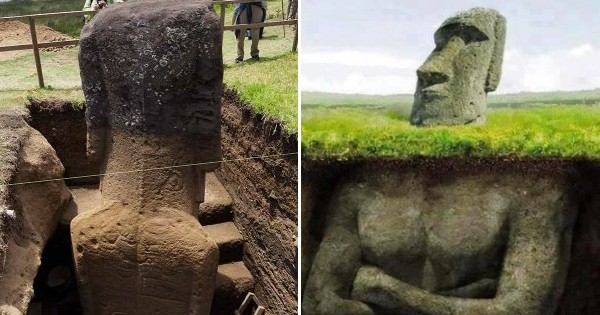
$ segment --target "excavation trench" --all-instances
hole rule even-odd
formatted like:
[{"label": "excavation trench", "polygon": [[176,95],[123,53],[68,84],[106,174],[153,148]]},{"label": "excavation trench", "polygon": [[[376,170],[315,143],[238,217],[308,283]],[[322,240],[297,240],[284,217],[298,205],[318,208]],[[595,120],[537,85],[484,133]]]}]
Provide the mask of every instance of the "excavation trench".
[{"label": "excavation trench", "polygon": [[[566,243],[570,248],[570,258],[565,259],[569,267],[548,275],[564,281],[564,286],[555,288],[555,292],[563,292],[557,303],[556,314],[600,314],[600,306],[597,302],[600,295],[600,279],[598,275],[600,256],[600,243],[597,236],[600,232],[600,209],[598,195],[600,184],[600,164],[594,161],[541,158],[417,158],[410,160],[380,159],[359,159],[341,162],[333,160],[302,160],[302,291],[304,298],[315,294],[310,284],[312,263],[327,256],[321,252],[316,259],[333,208],[344,198],[358,198],[351,204],[362,204],[362,199],[376,196],[369,205],[386,204],[391,205],[378,210],[387,214],[377,219],[378,235],[386,235],[387,222],[396,222],[393,216],[409,209],[416,209],[427,215],[431,213],[445,213],[448,208],[453,215],[441,217],[442,224],[451,228],[441,244],[455,244],[460,250],[454,255],[462,260],[457,266],[468,266],[467,282],[477,279],[478,264],[486,260],[496,264],[494,277],[499,277],[503,266],[511,263],[504,260],[507,254],[506,235],[511,232],[512,227],[494,229],[495,224],[488,224],[500,205],[510,205],[542,216],[550,210],[548,200],[558,200],[561,206],[556,206],[562,217],[562,224],[573,227],[572,241]],[[468,247],[461,246],[472,241],[475,236],[478,244],[488,242],[498,245],[497,251],[478,258],[478,263],[470,265]],[[369,209],[363,207],[358,214],[362,233],[368,237]],[[367,252],[363,252],[363,261],[387,263]],[[453,282],[460,278],[460,271],[453,274]],[[544,224],[542,220],[534,220],[533,224],[540,226]],[[376,191],[371,195],[360,191],[372,189]],[[478,234],[478,228],[487,226],[484,233]],[[524,262],[530,253],[521,253]],[[349,186],[351,190],[353,194],[343,193]],[[446,258],[445,263],[452,264],[452,259]],[[496,295],[495,288],[487,297]],[[399,208],[391,212],[385,212],[390,208]],[[530,271],[543,266],[535,265]],[[404,230],[410,230],[412,226],[406,226]],[[361,246],[367,241],[361,238]],[[483,296],[483,292],[472,294]]]},{"label": "excavation trench", "polygon": [[[297,175],[296,136],[286,134],[280,124],[263,116],[241,101],[234,91],[228,90],[224,93],[222,108],[222,144],[224,160],[239,160],[224,163],[215,172],[207,174],[205,202],[199,208],[198,219],[206,231],[216,242],[221,252],[211,315],[232,314],[249,291],[254,293],[271,314],[296,314],[297,200]],[[33,100],[27,107],[29,111],[28,123],[47,139],[65,168],[66,183],[73,197],[62,216],[58,227],[44,248],[41,265],[33,283],[34,293],[29,308],[28,314],[82,314],[74,268],[69,226],[70,220],[78,214],[94,208],[100,203],[99,178],[99,167],[88,161],[86,154],[86,131],[85,108],[61,100]],[[249,157],[258,158],[240,160]],[[273,157],[259,158],[266,155]]]}]

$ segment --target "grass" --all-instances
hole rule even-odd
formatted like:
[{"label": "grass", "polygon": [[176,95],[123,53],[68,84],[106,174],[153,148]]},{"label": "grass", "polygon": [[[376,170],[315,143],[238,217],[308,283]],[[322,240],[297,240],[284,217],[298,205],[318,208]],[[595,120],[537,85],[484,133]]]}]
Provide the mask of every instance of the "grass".
[{"label": "grass", "polygon": [[297,67],[298,55],[295,53],[289,53],[273,58],[264,58],[259,62],[251,62],[239,65],[235,65],[227,67],[224,80],[227,86],[240,91],[241,99],[253,105],[257,111],[263,113],[280,121],[284,122],[285,130],[289,133],[293,133],[297,132],[297,124],[298,72]]},{"label": "grass", "polygon": [[410,126],[406,116],[386,108],[364,108],[359,107],[303,109],[302,120],[302,152],[305,157],[317,159],[324,158],[347,159],[361,157],[386,157],[401,158],[424,157],[485,157],[492,156],[582,158],[600,159],[600,106],[570,105],[540,105],[520,108],[503,108],[490,110],[487,124],[480,126],[440,127],[432,128],[418,128]]},{"label": "grass", "polygon": [[[62,50],[58,52],[41,52],[42,68],[45,84],[54,88],[67,89],[81,86],[81,82],[78,63],[78,48],[71,48]],[[38,86],[38,81],[36,69],[32,52],[18,57],[14,59],[0,61],[0,90],[29,90]]]},{"label": "grass", "polygon": [[[250,103],[257,111],[282,122],[286,131],[290,133],[297,133],[297,80],[298,74],[297,65],[298,57],[296,53],[291,53],[293,38],[293,28],[288,26],[284,28],[280,26],[265,28],[264,37],[259,44],[261,62],[246,62],[235,64],[237,42],[233,32],[224,32],[223,51],[225,70],[224,83],[237,90],[242,99]],[[0,60],[0,108],[13,106],[14,101],[18,104],[32,95],[59,97],[63,95],[81,94],[80,88],[81,84],[78,63],[78,47],[54,52],[42,52],[41,57],[45,83],[53,89],[36,91],[38,82],[32,53],[9,60]],[[58,1],[16,0],[12,2],[0,4],[0,15],[15,15],[66,10],[67,0]],[[281,2],[269,1],[269,18],[279,18],[281,14]],[[227,25],[231,23],[233,12],[232,6],[227,6],[225,21]],[[250,41],[246,41],[246,53],[249,58]],[[76,11],[81,9],[83,2],[78,0]],[[61,2],[63,6],[53,2]]]},{"label": "grass", "polygon": [[4,90],[0,91],[0,110],[21,107],[31,99],[35,99],[39,100],[46,99],[59,99],[70,102],[74,104],[83,104],[84,100],[83,91],[79,88],[73,88],[69,89],[46,89],[18,90]]}]

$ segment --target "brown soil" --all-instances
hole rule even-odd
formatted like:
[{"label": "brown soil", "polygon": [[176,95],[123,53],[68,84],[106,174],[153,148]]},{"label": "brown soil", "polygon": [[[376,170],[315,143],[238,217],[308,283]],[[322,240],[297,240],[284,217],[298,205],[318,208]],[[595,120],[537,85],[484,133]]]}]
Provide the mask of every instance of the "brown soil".
[{"label": "brown soil", "polygon": [[[44,100],[40,101],[34,101],[27,105],[31,116],[30,125],[41,132],[56,151],[58,156],[65,167],[65,177],[81,176],[93,174],[98,174],[99,167],[88,162],[86,151],[86,141],[87,131],[85,119],[85,107],[76,105],[59,100]],[[90,184],[99,182],[99,178],[95,177],[91,177],[68,181],[68,184]]]},{"label": "brown soil", "polygon": [[520,158],[516,157],[462,158],[451,157],[445,158],[428,158],[399,159],[389,158],[372,158],[341,161],[330,159],[317,160],[307,159],[302,159],[302,169],[303,175],[320,177],[341,175],[348,176],[359,171],[365,171],[387,169],[394,171],[405,169],[415,169],[432,173],[438,173],[442,174],[450,171],[470,173],[479,172],[516,172],[520,174],[545,174],[570,171],[574,168],[585,167],[594,161],[579,159],[547,158]]},{"label": "brown soil", "polygon": [[[31,44],[31,34],[28,24],[18,21],[9,21],[7,22],[0,22],[0,47],[23,44]],[[70,36],[63,34],[43,25],[36,25],[37,42],[53,42],[73,39]],[[0,55],[0,60],[8,60],[29,53],[30,49],[21,51],[1,52]],[[56,51],[65,48],[48,48],[42,50],[49,51]]]},{"label": "brown soil", "polygon": [[[255,292],[260,301],[265,304],[272,314],[289,315],[297,313],[297,215],[297,154],[274,158],[256,159],[224,163],[215,173],[230,193],[234,201],[234,221],[246,241],[244,248],[244,262],[257,281]],[[223,154],[225,159],[291,153],[297,152],[297,135],[285,135],[280,123],[255,112],[251,107],[240,101],[235,92],[228,90],[224,93],[222,108],[222,132]]]}]

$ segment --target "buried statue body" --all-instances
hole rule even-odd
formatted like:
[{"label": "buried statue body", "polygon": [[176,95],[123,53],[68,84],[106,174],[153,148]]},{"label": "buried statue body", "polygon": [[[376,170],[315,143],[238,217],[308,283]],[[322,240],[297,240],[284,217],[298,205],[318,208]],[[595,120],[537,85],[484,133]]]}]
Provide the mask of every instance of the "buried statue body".
[{"label": "buried statue body", "polygon": [[[569,261],[572,233],[578,205],[571,191],[571,181],[568,174],[522,174],[518,168],[508,172],[474,171],[469,166],[459,171],[444,167],[444,161],[438,160],[421,169],[411,167],[358,168],[347,174],[336,186],[328,203],[323,235],[311,267],[304,294],[303,313],[309,315],[425,314],[432,315],[471,314],[554,314],[563,291]],[[418,84],[410,123],[420,126],[453,125],[484,122],[486,93],[495,89],[499,80],[504,42],[505,19],[493,10],[476,8],[458,14],[445,21],[436,33],[437,48],[418,71]]]},{"label": "buried statue body", "polygon": [[[85,314],[210,314],[219,257],[218,247],[194,217],[198,204],[204,200],[204,173],[217,167],[219,163],[171,168],[165,166],[217,161],[221,159],[220,103],[223,74],[221,42],[222,27],[208,0],[187,2],[155,0],[139,1],[134,1],[102,10],[82,31],[80,61],[83,86],[87,104],[88,152],[90,157],[101,165],[101,182],[102,206],[73,218],[71,232],[81,301]],[[123,171],[151,169],[147,171],[118,173]]]}]

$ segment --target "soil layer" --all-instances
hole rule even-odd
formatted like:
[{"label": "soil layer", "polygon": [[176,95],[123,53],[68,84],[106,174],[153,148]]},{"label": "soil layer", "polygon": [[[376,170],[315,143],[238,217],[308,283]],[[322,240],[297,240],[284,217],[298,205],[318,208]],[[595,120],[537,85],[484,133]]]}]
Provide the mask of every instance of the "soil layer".
[{"label": "soil layer", "polygon": [[[28,106],[31,116],[30,125],[42,133],[55,150],[60,159],[65,167],[65,177],[72,177],[98,174],[99,167],[89,162],[86,153],[86,141],[87,131],[85,119],[85,107],[66,102],[59,100],[33,100]],[[68,181],[67,184],[91,184],[99,182],[99,178],[94,177],[89,177]]]},{"label": "soil layer", "polygon": [[241,101],[235,92],[228,90],[224,93],[222,112],[223,155],[226,160],[269,155],[289,154],[280,157],[249,159],[233,162],[226,162],[215,172],[234,199],[234,221],[246,240],[244,251],[244,262],[257,281],[256,286],[256,294],[260,301],[265,304],[270,313],[284,315],[297,314],[297,159],[297,148],[297,135],[285,135],[281,124],[255,112],[251,107]]}]

